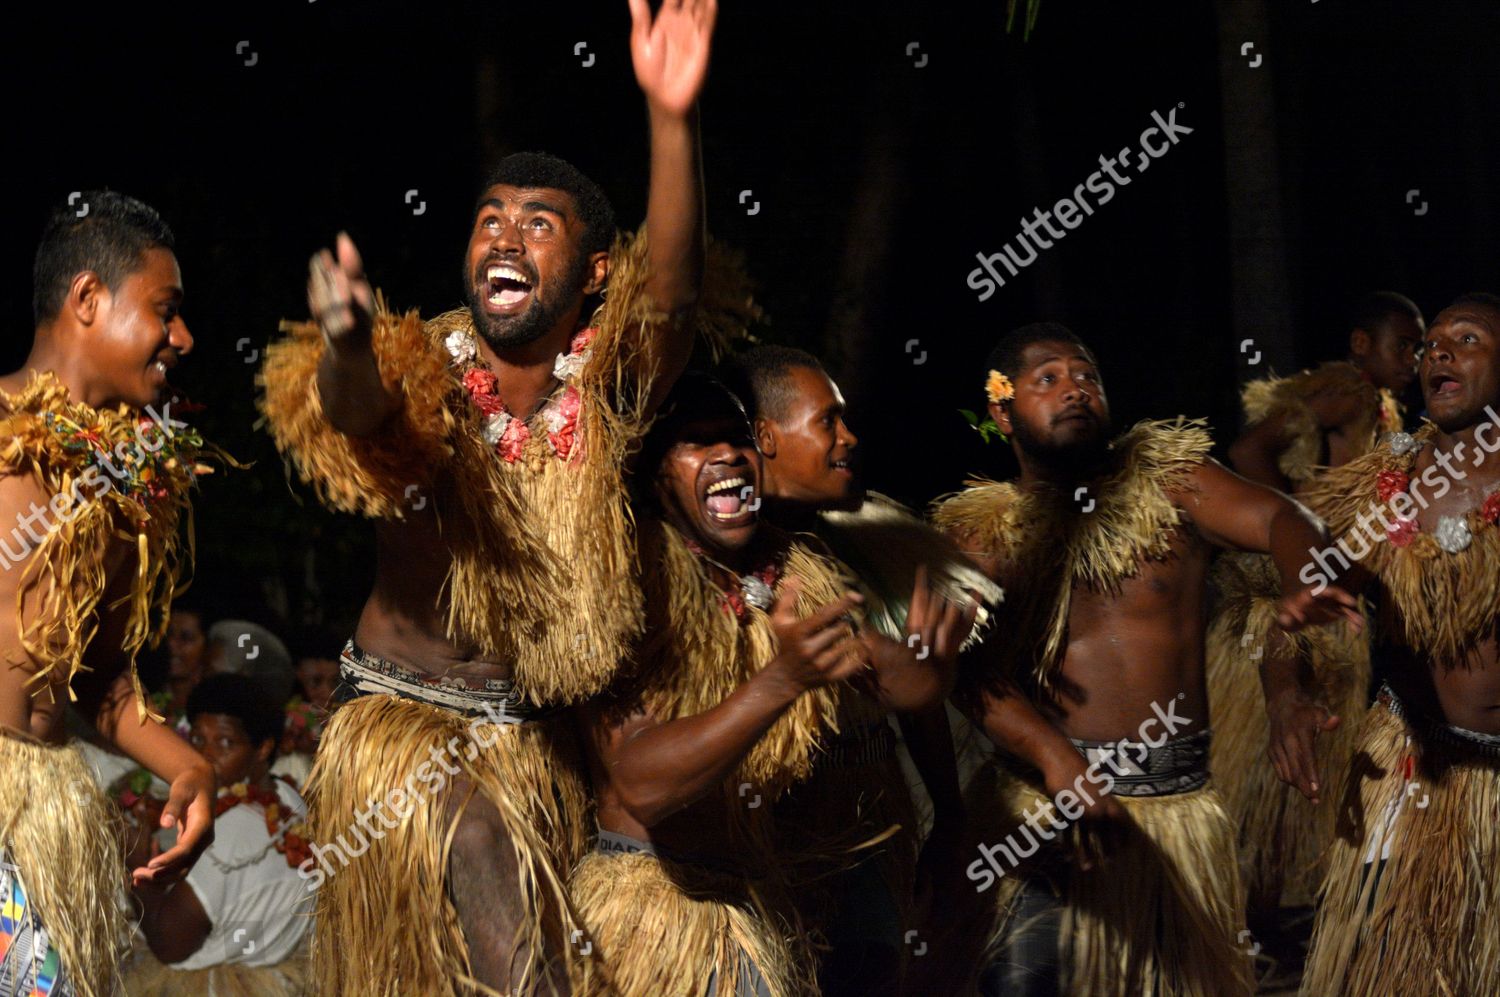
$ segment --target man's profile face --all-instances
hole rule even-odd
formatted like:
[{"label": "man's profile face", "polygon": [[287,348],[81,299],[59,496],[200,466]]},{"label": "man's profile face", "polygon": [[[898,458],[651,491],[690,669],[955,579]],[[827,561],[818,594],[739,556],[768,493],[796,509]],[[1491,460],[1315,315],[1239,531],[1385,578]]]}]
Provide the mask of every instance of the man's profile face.
[{"label": "man's profile face", "polygon": [[99,380],[107,385],[110,401],[121,401],[138,408],[160,403],[169,390],[168,375],[180,356],[191,351],[194,342],[179,312],[183,298],[182,278],[176,257],[170,250],[154,246],[143,253],[140,266],[121,280],[114,290],[103,288],[89,347],[90,360]]},{"label": "man's profile face", "polygon": [[720,416],[708,416],[684,422],[673,434],[673,441],[661,460],[655,479],[655,489],[667,520],[688,538],[695,540],[711,552],[726,553],[741,550],[753,539],[758,517],[753,509],[760,482],[760,456],[743,419],[727,414]]},{"label": "man's profile face", "polygon": [[1420,384],[1430,419],[1446,432],[1453,432],[1474,424],[1485,418],[1485,405],[1500,405],[1500,314],[1496,309],[1484,305],[1462,304],[1445,310],[1437,316],[1427,334],[1419,371]]},{"label": "man's profile face", "polygon": [[1016,445],[1028,455],[1055,463],[1081,465],[1101,456],[1109,441],[1110,420],[1107,402],[1095,361],[1087,350],[1070,342],[1046,340],[1033,343],[1023,349],[1019,371],[1014,381],[1015,396],[1007,405],[991,405],[991,412],[1003,431],[1013,436]]},{"label": "man's profile face", "polygon": [[1372,330],[1366,330],[1367,344],[1365,352],[1358,354],[1364,369],[1376,385],[1400,396],[1416,378],[1416,353],[1426,335],[1422,320],[1406,314],[1394,314],[1388,316]]},{"label": "man's profile face", "polygon": [[861,495],[849,460],[858,440],[844,422],[845,402],[836,384],[822,371],[806,367],[792,367],[786,372],[788,401],[779,417],[764,416],[760,421],[760,439],[773,441],[766,447],[767,477],[776,497],[818,507],[836,507],[850,504]]},{"label": "man's profile face", "polygon": [[465,278],[466,299],[478,333],[496,350],[529,344],[562,325],[564,338],[573,332],[584,297],[602,287],[607,253],[583,254],[580,245],[586,226],[578,215],[574,199],[568,192],[551,188],[528,188],[499,184],[487,190],[477,210],[466,255]]}]

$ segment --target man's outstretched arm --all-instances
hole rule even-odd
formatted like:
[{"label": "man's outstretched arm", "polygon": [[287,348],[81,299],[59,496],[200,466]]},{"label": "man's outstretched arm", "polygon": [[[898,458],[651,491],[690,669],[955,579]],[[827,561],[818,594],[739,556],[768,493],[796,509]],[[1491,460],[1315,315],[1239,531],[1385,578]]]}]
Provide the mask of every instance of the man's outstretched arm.
[{"label": "man's outstretched arm", "polygon": [[1244,479],[1210,458],[1194,472],[1190,487],[1178,495],[1177,501],[1209,542],[1226,548],[1270,554],[1282,581],[1281,625],[1291,630],[1344,618],[1357,629],[1363,626],[1349,578],[1327,579],[1320,585],[1305,576],[1316,551],[1328,545],[1328,531],[1314,514],[1286,494]]},{"label": "man's outstretched arm", "polygon": [[[1183,497],[1197,526],[1210,540],[1220,545],[1270,554],[1281,577],[1281,601],[1277,624],[1288,631],[1341,619],[1357,630],[1363,625],[1352,585],[1359,581],[1353,570],[1334,580],[1317,574],[1311,582],[1306,574],[1316,550],[1328,545],[1328,531],[1317,517],[1289,496],[1241,478],[1210,460],[1194,475],[1195,492]],[[1317,735],[1335,729],[1341,721],[1326,707],[1308,662],[1282,634],[1264,652],[1260,668],[1270,728],[1271,756],[1279,776],[1316,804],[1321,791],[1314,748]]]},{"label": "man's outstretched arm", "polygon": [[336,430],[355,437],[370,435],[381,427],[402,405],[399,391],[382,380],[372,343],[374,295],[351,237],[340,232],[334,251],[322,250],[309,261],[308,307],[325,335],[325,350],[317,371],[317,388],[325,415]]},{"label": "man's outstretched arm", "polygon": [[[703,190],[697,103],[707,75],[717,0],[668,0],[653,19],[647,0],[629,0],[632,18],[631,51],[637,80],[646,97],[651,137],[650,185],[646,224],[648,258],[645,291],[655,305],[676,320],[696,303],[703,278],[705,244]],[[660,353],[662,365],[652,391],[649,408],[655,409],[686,365],[692,352],[694,331],[689,322],[670,321],[664,326]]]}]

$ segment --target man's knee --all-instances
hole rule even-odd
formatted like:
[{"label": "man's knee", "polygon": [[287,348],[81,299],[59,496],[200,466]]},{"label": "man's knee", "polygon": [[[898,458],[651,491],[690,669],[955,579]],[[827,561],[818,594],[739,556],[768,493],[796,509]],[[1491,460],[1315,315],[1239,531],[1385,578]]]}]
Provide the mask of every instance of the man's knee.
[{"label": "man's knee", "polygon": [[494,803],[475,791],[471,793],[467,787],[456,786],[457,791],[449,802],[450,819],[454,822],[449,861],[450,873],[461,874],[460,879],[477,876],[492,882],[496,879],[514,881],[517,865],[512,840]]}]

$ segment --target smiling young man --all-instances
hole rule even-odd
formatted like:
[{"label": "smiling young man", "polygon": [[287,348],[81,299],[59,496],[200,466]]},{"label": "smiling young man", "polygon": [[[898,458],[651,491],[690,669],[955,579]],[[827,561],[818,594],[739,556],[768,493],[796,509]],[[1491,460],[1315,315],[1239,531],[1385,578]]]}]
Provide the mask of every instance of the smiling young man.
[{"label": "smiling young man", "polygon": [[[203,994],[243,993],[266,997],[297,997],[305,992],[306,952],[302,943],[311,926],[309,896],[299,871],[305,804],[293,786],[269,773],[283,724],[281,707],[250,677],[220,673],[206,678],[191,692],[187,706],[191,744],[212,764],[219,788],[215,809],[215,839],[183,882],[170,886],[139,884],[133,893],[142,910],[139,925],[150,953],[139,953],[126,977],[126,992],[162,997],[198,997]],[[135,850],[145,851],[150,837],[142,834]]]},{"label": "smiling young man", "polygon": [[[1261,555],[1224,554],[1211,572],[1218,596],[1208,636],[1208,674],[1214,742],[1211,766],[1227,809],[1239,828],[1238,845],[1252,923],[1273,915],[1277,905],[1311,906],[1324,873],[1323,860],[1334,832],[1336,813],[1312,787],[1320,772],[1336,779],[1354,752],[1354,724],[1341,721],[1361,714],[1370,702],[1371,668],[1367,636],[1343,626],[1304,632],[1293,639],[1276,629],[1277,572],[1268,559]],[[1415,351],[1425,332],[1423,316],[1411,299],[1385,290],[1364,296],[1354,314],[1347,361],[1327,363],[1292,376],[1251,381],[1241,393],[1247,429],[1228,451],[1233,468],[1248,479],[1297,494],[1311,487],[1322,473],[1372,451],[1382,436],[1403,429],[1400,398],[1415,378]],[[1260,679],[1264,658],[1278,660],[1277,669],[1306,668],[1317,697],[1311,704],[1300,696],[1268,701]],[[1306,736],[1305,713],[1322,709],[1316,736],[1317,772],[1294,775],[1286,768],[1282,747],[1288,739]]]},{"label": "smiling young man", "polygon": [[608,694],[581,710],[601,829],[596,850],[579,865],[571,886],[602,971],[597,992],[625,997],[682,994],[794,997],[815,992],[807,934],[797,922],[775,841],[775,801],[790,785],[808,776],[849,678],[866,666],[865,648],[850,626],[860,597],[848,590],[836,564],[798,539],[762,525],[752,498],[760,486],[760,460],[741,404],[721,383],[691,373],[678,383],[637,464],[642,570],[648,617],[643,646]]},{"label": "smiling young man", "polygon": [[1094,355],[1074,334],[1056,323],[1040,323],[1012,331],[991,353],[987,386],[990,414],[1011,442],[1022,473],[1015,483],[978,482],[939,503],[933,518],[980,561],[1006,592],[997,633],[961,666],[960,701],[1003,751],[998,793],[976,817],[996,835],[1024,835],[1031,849],[1011,845],[1020,870],[982,857],[968,872],[982,890],[1009,873],[1021,878],[982,980],[983,993],[1158,994],[1249,994],[1249,962],[1238,936],[1243,921],[1232,828],[1209,782],[1203,612],[1209,556],[1214,546],[1270,552],[1287,587],[1281,615],[1290,627],[1352,614],[1353,598],[1334,585],[1318,591],[1296,580],[1309,548],[1325,536],[1315,521],[1286,496],[1233,475],[1208,457],[1209,435],[1191,422],[1142,422],[1111,442],[1109,409]]},{"label": "smiling young man", "polygon": [[[1388,679],[1363,720],[1355,759],[1338,802],[1340,819],[1303,982],[1303,994],[1453,993],[1492,994],[1500,977],[1500,915],[1493,900],[1500,892],[1500,644],[1500,426],[1500,295],[1463,295],[1437,316],[1425,338],[1418,376],[1430,422],[1413,435],[1398,434],[1371,453],[1325,475],[1307,496],[1345,550],[1366,552],[1350,571],[1350,581],[1373,576],[1379,595],[1376,650],[1389,662]],[[1349,559],[1340,554],[1326,561],[1338,571]]]},{"label": "smiling young man", "polygon": [[[935,955],[948,932],[925,911],[916,910],[916,892],[936,900],[932,877],[960,835],[964,813],[944,703],[953,683],[952,653],[934,657],[919,636],[930,620],[951,630],[960,616],[971,620],[975,595],[992,604],[1000,594],[951,541],[884,496],[867,495],[856,479],[852,458],[859,441],[846,422],[843,393],[814,356],[797,348],[764,344],[736,354],[728,371],[752,407],[755,436],[764,469],[763,512],[767,522],[787,531],[814,533],[855,574],[873,630],[866,635],[880,690],[879,698],[850,701],[860,715],[841,718],[840,750],[823,755],[814,777],[794,791],[781,816],[808,838],[827,837],[836,827],[863,826],[875,837],[894,823],[901,828],[854,868],[819,877],[816,889],[799,891],[806,918],[825,933],[819,975],[825,995],[892,993],[900,979],[909,930],[931,938]],[[916,813],[882,706],[896,715],[933,807],[933,823],[918,877]]]},{"label": "smiling young man", "polygon": [[0,979],[23,993],[102,995],[112,994],[126,926],[110,899],[128,883],[106,803],[77,749],[66,742],[64,712],[71,700],[119,749],[171,785],[161,824],[179,831],[176,845],[133,869],[134,881],[171,882],[180,877],[212,838],[213,773],[199,755],[148,713],[134,667],[136,653],[149,640],[159,640],[185,555],[183,525],[201,458],[201,439],[170,415],[167,373],[194,343],[180,313],[184,292],[171,232],[153,208],[113,191],[84,192],[80,208],[59,206],[51,215],[37,251],[34,272],[35,339],[23,368],[0,378],[0,534],[6,555],[0,583],[0,728],[0,902],[5,908],[6,931],[0,932]]},{"label": "smiling young man", "polygon": [[[470,979],[493,991],[564,989],[588,964],[573,944],[561,883],[586,844],[586,799],[569,732],[553,709],[600,691],[628,648],[642,621],[623,468],[662,396],[686,362],[698,329],[727,332],[747,306],[748,296],[705,261],[696,102],[706,76],[716,7],[712,0],[667,3],[653,18],[646,0],[632,0],[631,53],[651,125],[650,193],[643,236],[616,242],[612,210],[599,188],[562,159],[525,153],[502,160],[479,196],[461,271],[469,307],[427,321],[379,310],[349,238],[313,259],[308,295],[315,319],[267,357],[265,408],[273,435],[332,508],[375,518],[378,556],[373,589],[342,662],[343,685],[307,788],[314,840],[327,846],[424,763],[453,771],[441,792],[418,793],[397,831],[377,837],[368,852],[323,872],[313,957],[319,987],[332,994],[467,993]],[[389,908],[389,883],[413,883]]]}]

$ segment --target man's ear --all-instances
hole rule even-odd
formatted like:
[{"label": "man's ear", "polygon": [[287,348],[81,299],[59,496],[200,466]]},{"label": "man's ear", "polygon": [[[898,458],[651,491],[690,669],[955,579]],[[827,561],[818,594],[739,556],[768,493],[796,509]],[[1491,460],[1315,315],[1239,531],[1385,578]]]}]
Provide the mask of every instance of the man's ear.
[{"label": "man's ear", "polygon": [[270,739],[266,739],[260,743],[256,750],[256,757],[262,763],[268,763],[271,756],[276,746],[276,741]]},{"label": "man's ear", "polygon": [[600,251],[590,255],[588,266],[589,278],[582,291],[586,296],[600,293],[606,288],[609,272],[609,252]]},{"label": "man's ear", "polygon": [[773,421],[765,418],[756,418],[754,425],[755,438],[758,450],[765,459],[774,459],[777,451],[777,443],[775,426]]},{"label": "man's ear", "polygon": [[1356,357],[1363,358],[1369,355],[1373,344],[1373,339],[1370,333],[1361,328],[1357,328],[1350,333],[1349,342],[1350,353]]},{"label": "man's ear", "polygon": [[109,296],[109,289],[95,272],[86,270],[76,274],[70,284],[62,308],[72,313],[79,324],[86,326],[93,324],[97,319],[101,308]]},{"label": "man's ear", "polygon": [[1012,435],[1012,424],[1008,405],[993,402],[988,404],[988,411],[990,416],[1000,428],[1001,432],[1008,436]]}]

